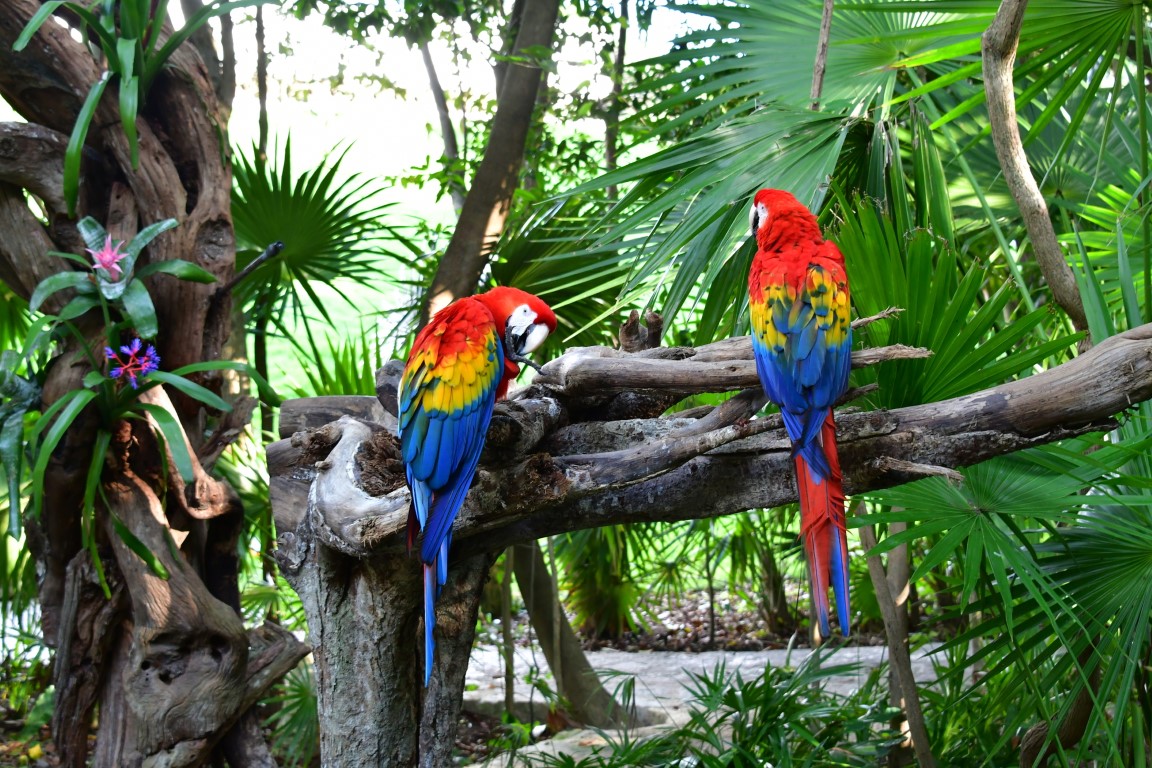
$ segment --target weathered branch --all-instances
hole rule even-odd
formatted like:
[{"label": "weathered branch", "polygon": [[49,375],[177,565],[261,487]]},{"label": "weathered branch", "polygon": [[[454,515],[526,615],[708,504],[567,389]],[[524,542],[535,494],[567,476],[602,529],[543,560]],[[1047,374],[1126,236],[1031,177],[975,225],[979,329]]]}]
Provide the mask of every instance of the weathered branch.
[{"label": "weathered branch", "polygon": [[1045,200],[1031,172],[1020,136],[1017,122],[1013,70],[1027,0],[1004,0],[992,23],[982,36],[983,71],[991,131],[999,162],[1010,190],[1019,208],[1040,268],[1056,302],[1068,315],[1077,330],[1088,330],[1088,325],[1082,300],[1073,274],[1058,243]]},{"label": "weathered branch", "polygon": [[[708,517],[796,501],[789,442],[773,417],[744,423],[737,414],[756,398],[752,392],[742,395],[747,401],[706,424],[717,427],[703,432],[692,420],[670,418],[610,424],[575,424],[562,429],[541,445],[554,453],[536,453],[506,465],[483,467],[454,528],[454,541],[472,552],[496,550],[517,542],[575,529],[636,520],[673,520]],[[897,410],[838,414],[840,451],[849,494],[881,488],[1077,434],[1108,428],[1114,415],[1152,396],[1152,324],[1113,338],[1068,363],[1024,379],[970,395]],[[337,446],[310,469],[317,475],[308,501],[323,523],[315,538],[350,555],[359,556],[399,550],[409,502],[392,434],[346,418],[319,431]],[[702,380],[714,380],[708,371],[727,377],[731,362],[702,366],[695,356],[665,364],[690,366]],[[608,448],[565,454],[562,449],[591,444],[572,433],[603,436],[611,429],[614,436],[600,443]],[[582,382],[587,380],[580,367],[600,360],[581,356],[579,362],[554,361]],[[536,419],[552,406],[508,412],[508,418]],[[293,536],[292,515],[277,508],[278,529]],[[372,496],[361,488],[368,477],[388,490]],[[273,467],[273,477],[302,470],[289,462],[289,469]],[[304,445],[312,433],[300,433],[292,441]],[[285,453],[278,443],[269,456]]]},{"label": "weathered branch", "polygon": [[63,195],[63,159],[68,140],[67,135],[36,124],[7,122],[0,124],[0,181],[22,187],[38,197],[52,213],[64,212],[66,208]]},{"label": "weathered branch", "polygon": [[[681,397],[694,393],[731,391],[760,386],[751,347],[750,337],[742,336],[703,346],[694,350],[687,348],[657,348],[659,356],[625,352],[607,347],[582,347],[569,349],[563,356],[544,365],[543,372],[533,383],[533,391],[540,393],[556,392],[571,396],[594,393],[598,395],[639,390],[658,390],[672,392]],[[930,350],[897,345],[854,351],[851,358],[854,369],[896,359],[917,359],[931,356]]]},{"label": "weathered branch", "polygon": [[[477,477],[455,522],[448,585],[437,604],[437,659],[432,686],[422,690],[418,681],[419,565],[404,553],[409,497],[394,429],[347,416],[325,424],[332,411],[316,401],[300,401],[285,409],[288,422],[305,429],[268,447],[270,481],[282,572],[302,596],[318,653],[317,673],[322,715],[322,749],[326,764],[350,766],[389,760],[398,764],[436,764],[438,745],[414,733],[446,734],[459,702],[460,660],[466,656],[477,598],[477,577],[487,559],[507,546],[566,531],[631,521],[705,518],[797,500],[791,447],[776,415],[750,419],[761,400],[759,386],[749,387],[720,406],[667,416],[611,421],[580,404],[591,396],[572,393],[553,377],[548,386],[534,385],[499,410]],[[1150,324],[1111,339],[1079,358],[1044,373],[964,397],[894,411],[838,412],[840,454],[849,494],[889,486],[1031,446],[1113,426],[1112,417],[1133,403],[1152,398],[1152,328]],[[692,378],[694,387],[734,380],[732,368],[750,365],[750,347],[746,338],[694,349],[651,349],[604,357],[576,349],[550,365],[583,388],[591,378],[582,367],[614,366],[662,370],[660,378],[630,377],[653,387],[656,398]],[[379,403],[395,406],[390,373],[377,378]],[[376,739],[357,724],[383,722],[393,725]],[[390,670],[386,675],[364,676],[371,669]]]}]

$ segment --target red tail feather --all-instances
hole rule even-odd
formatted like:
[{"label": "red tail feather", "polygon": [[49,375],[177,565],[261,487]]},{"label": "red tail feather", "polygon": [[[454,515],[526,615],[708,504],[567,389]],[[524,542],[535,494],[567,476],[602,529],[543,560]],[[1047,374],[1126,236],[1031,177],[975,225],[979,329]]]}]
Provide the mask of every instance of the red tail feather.
[{"label": "red tail feather", "polygon": [[831,587],[836,596],[837,610],[842,632],[848,634],[848,577],[845,505],[842,476],[836,443],[835,424],[830,409],[821,430],[822,448],[831,470],[830,477],[824,479],[814,478],[805,460],[798,453],[795,458],[801,513],[801,532],[807,556],[812,599],[823,635],[830,635],[828,591]]}]

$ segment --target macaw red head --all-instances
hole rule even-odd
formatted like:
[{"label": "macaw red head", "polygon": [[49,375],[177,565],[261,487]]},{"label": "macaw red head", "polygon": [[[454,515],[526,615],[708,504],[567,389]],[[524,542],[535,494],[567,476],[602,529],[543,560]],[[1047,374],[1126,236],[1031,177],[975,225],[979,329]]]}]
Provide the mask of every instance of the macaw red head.
[{"label": "macaw red head", "polygon": [[805,221],[810,220],[812,225],[816,224],[815,218],[806,206],[801,203],[789,192],[776,189],[761,189],[755,194],[750,213],[750,224],[752,233],[760,247],[765,247],[764,239],[781,216],[790,214]]},{"label": "macaw red head", "polygon": [[475,297],[486,305],[494,318],[504,344],[505,362],[505,371],[497,393],[499,397],[503,397],[509,384],[520,372],[519,363],[526,363],[538,369],[526,356],[540,347],[557,326],[557,320],[551,308],[536,296],[512,287],[500,286]]}]

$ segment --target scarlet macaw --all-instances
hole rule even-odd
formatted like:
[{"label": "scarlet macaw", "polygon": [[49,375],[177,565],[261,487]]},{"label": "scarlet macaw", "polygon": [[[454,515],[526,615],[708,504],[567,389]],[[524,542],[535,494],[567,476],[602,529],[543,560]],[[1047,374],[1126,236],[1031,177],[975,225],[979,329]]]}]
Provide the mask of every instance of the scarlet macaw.
[{"label": "scarlet macaw", "polygon": [[483,294],[459,299],[437,313],[415,338],[398,390],[400,448],[412,499],[408,521],[408,545],[410,552],[421,532],[420,556],[423,563],[425,644],[424,682],[427,686],[433,664],[435,600],[446,579],[451,525],[464,501],[475,474],[496,400],[504,397],[522,362],[538,367],[524,356],[537,349],[556,328],[556,317],[540,298],[511,287],[497,287]]},{"label": "scarlet macaw", "polygon": [[847,636],[849,625],[848,570],[844,496],[832,406],[847,388],[851,349],[850,296],[844,258],[836,245],[823,239],[815,216],[789,192],[764,188],[755,194],[749,222],[758,248],[748,277],[753,348],[758,374],[767,397],[779,407],[792,446],[801,508],[801,532],[806,550],[812,598],[823,637],[829,637],[828,588],[833,588],[841,631]]}]

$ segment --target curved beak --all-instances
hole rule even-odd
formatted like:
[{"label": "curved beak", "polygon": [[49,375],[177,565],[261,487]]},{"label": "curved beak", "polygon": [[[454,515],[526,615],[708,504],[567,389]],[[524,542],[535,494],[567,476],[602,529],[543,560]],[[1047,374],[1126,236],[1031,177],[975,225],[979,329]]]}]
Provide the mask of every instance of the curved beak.
[{"label": "curved beak", "polygon": [[549,335],[549,329],[543,323],[534,323],[520,328],[509,324],[506,330],[505,341],[505,347],[506,357],[513,362],[527,364],[539,372],[543,370],[541,366],[525,356],[540,347]]}]

